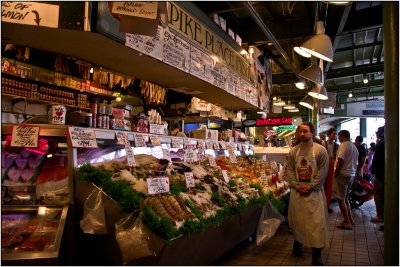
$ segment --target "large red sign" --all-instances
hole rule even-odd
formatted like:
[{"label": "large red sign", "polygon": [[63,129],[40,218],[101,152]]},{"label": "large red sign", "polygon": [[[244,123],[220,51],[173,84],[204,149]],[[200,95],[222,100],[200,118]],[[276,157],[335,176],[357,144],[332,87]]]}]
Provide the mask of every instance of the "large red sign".
[{"label": "large red sign", "polygon": [[288,118],[282,117],[284,118],[276,118],[256,119],[256,126],[260,126],[275,125],[292,125],[292,118],[290,117],[286,117]]}]

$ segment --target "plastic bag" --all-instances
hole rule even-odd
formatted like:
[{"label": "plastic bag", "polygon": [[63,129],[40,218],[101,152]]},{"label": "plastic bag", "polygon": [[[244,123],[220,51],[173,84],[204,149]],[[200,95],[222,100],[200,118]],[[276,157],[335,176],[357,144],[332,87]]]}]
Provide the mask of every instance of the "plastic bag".
[{"label": "plastic bag", "polygon": [[115,224],[116,230],[116,239],[120,248],[124,263],[125,264],[137,259],[149,256],[157,256],[165,246],[165,242],[163,240],[152,233],[144,226],[141,219],[135,217],[132,212],[131,214],[123,218]]},{"label": "plastic bag", "polygon": [[87,198],[84,205],[84,213],[82,218],[80,221],[80,227],[83,232],[89,234],[107,234],[106,220],[102,197],[102,191],[96,187],[90,194]]},{"label": "plastic bag", "polygon": [[284,216],[277,211],[270,202],[269,200],[264,206],[262,210],[257,229],[256,240],[256,246],[260,246],[266,242],[274,236],[281,223],[285,220]]}]

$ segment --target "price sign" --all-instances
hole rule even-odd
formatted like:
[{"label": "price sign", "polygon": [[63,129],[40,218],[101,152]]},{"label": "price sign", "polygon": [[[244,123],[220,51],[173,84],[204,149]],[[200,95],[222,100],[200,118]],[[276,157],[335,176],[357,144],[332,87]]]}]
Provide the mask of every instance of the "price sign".
[{"label": "price sign", "polygon": [[213,149],[213,143],[211,142],[206,142],[206,148],[209,149]]},{"label": "price sign", "polygon": [[243,144],[242,147],[242,151],[246,151],[248,147],[246,147],[248,146]]},{"label": "price sign", "polygon": [[158,136],[150,136],[151,144],[152,142],[153,146],[159,146],[161,145],[160,140]]},{"label": "price sign", "polygon": [[135,143],[135,147],[146,147],[146,142],[145,144],[144,136],[141,134],[136,134],[134,135]]},{"label": "price sign", "polygon": [[199,149],[205,149],[205,142],[203,141],[198,141],[197,146]]},{"label": "price sign", "polygon": [[184,139],[184,149],[191,148],[192,148],[192,145],[190,140],[186,139]]},{"label": "price sign", "polygon": [[130,145],[126,145],[128,146],[125,146],[125,148],[127,159],[128,166],[131,167],[135,166],[136,164],[133,150]]},{"label": "price sign", "polygon": [[254,152],[254,146],[250,145],[249,146],[249,150],[253,152]]},{"label": "price sign", "polygon": [[172,148],[180,148],[180,138],[173,137],[172,140]]},{"label": "price sign", "polygon": [[189,188],[193,188],[195,185],[194,176],[192,172],[184,172],[184,173],[186,180],[186,187]]},{"label": "price sign", "polygon": [[207,155],[208,157],[209,162],[211,167],[217,167],[217,165],[214,157],[210,155]]},{"label": "price sign", "polygon": [[158,124],[150,124],[150,133],[154,134],[158,134],[163,135],[164,133],[164,125]]},{"label": "price sign", "polygon": [[169,161],[171,161],[171,158],[169,150],[166,149],[162,149],[163,153],[163,159],[165,159]]},{"label": "price sign", "polygon": [[220,146],[222,149],[226,149],[226,143],[223,141],[219,141]]},{"label": "price sign", "polygon": [[71,140],[72,146],[75,147],[93,148],[97,147],[97,145],[95,133],[94,129],[90,128],[70,127],[69,128],[69,133]]},{"label": "price sign", "polygon": [[11,146],[14,147],[38,147],[38,142],[40,127],[38,126],[29,126],[17,125],[19,126],[14,126],[12,130],[12,135]]},{"label": "price sign", "polygon": [[170,191],[169,178],[170,177],[159,177],[155,178],[147,178],[148,192],[149,195],[153,195],[158,194],[167,193]]},{"label": "price sign", "polygon": [[268,185],[267,177],[266,176],[265,171],[261,171],[260,173],[260,177],[264,186]]},{"label": "price sign", "polygon": [[187,163],[194,162],[198,161],[197,157],[197,153],[191,148],[187,148],[186,150],[185,148],[184,158],[184,162],[189,162]]},{"label": "price sign", "polygon": [[229,177],[227,171],[228,170],[221,170],[223,177],[225,182],[228,183],[229,181]]},{"label": "price sign", "polygon": [[266,155],[262,155],[262,159],[263,161],[267,161]]},{"label": "price sign", "polygon": [[124,132],[116,132],[115,135],[116,135],[117,143],[125,146],[128,145],[130,145],[128,138],[128,133]]},{"label": "price sign", "polygon": [[233,149],[229,149],[228,151],[231,164],[232,163],[237,163],[237,161],[235,153]]},{"label": "price sign", "polygon": [[218,150],[219,148],[220,150],[219,143],[218,142],[214,142],[213,145],[214,149]]},{"label": "price sign", "polygon": [[238,150],[241,151],[242,149],[242,144],[240,143],[236,144],[238,145]]},{"label": "price sign", "polygon": [[203,161],[205,158],[205,149],[203,148],[199,148],[198,151],[198,160]]}]

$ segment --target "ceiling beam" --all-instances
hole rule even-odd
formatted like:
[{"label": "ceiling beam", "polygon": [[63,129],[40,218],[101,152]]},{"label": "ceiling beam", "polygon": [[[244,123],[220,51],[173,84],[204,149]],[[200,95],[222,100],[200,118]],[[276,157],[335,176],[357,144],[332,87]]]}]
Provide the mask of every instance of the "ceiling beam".
[{"label": "ceiling beam", "polygon": [[326,86],[327,91],[332,92],[338,92],[354,90],[359,90],[371,88],[375,87],[380,90],[384,88],[381,87],[384,85],[384,79],[380,79],[378,80],[374,80],[370,81],[366,84],[365,84],[362,82],[336,86]]},{"label": "ceiling beam", "polygon": [[384,43],[381,41],[376,41],[378,42],[369,43],[360,45],[356,45],[348,47],[340,48],[335,50],[337,51],[334,52],[340,52],[352,50],[374,46],[382,45]]}]

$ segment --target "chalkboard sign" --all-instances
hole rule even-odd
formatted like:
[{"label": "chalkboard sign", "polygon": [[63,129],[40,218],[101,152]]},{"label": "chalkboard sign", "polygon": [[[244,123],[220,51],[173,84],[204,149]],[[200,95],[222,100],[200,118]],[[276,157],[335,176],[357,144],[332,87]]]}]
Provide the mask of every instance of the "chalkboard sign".
[{"label": "chalkboard sign", "polygon": [[164,31],[163,54],[163,62],[164,62],[186,72],[189,72],[190,66],[190,44],[167,29]]},{"label": "chalkboard sign", "polygon": [[157,32],[155,36],[150,36],[135,34],[126,33],[125,45],[129,47],[159,60],[162,61],[163,55],[163,47],[164,31],[163,27],[159,26]]},{"label": "chalkboard sign", "polygon": [[76,147],[93,148],[97,147],[97,143],[94,129],[90,128],[70,127],[68,127],[69,133],[71,139],[72,147]]},{"label": "chalkboard sign", "polygon": [[12,130],[12,137],[10,146],[15,147],[37,147],[38,145],[38,139],[40,128],[39,126],[35,126],[17,125],[19,126],[14,126]]}]

